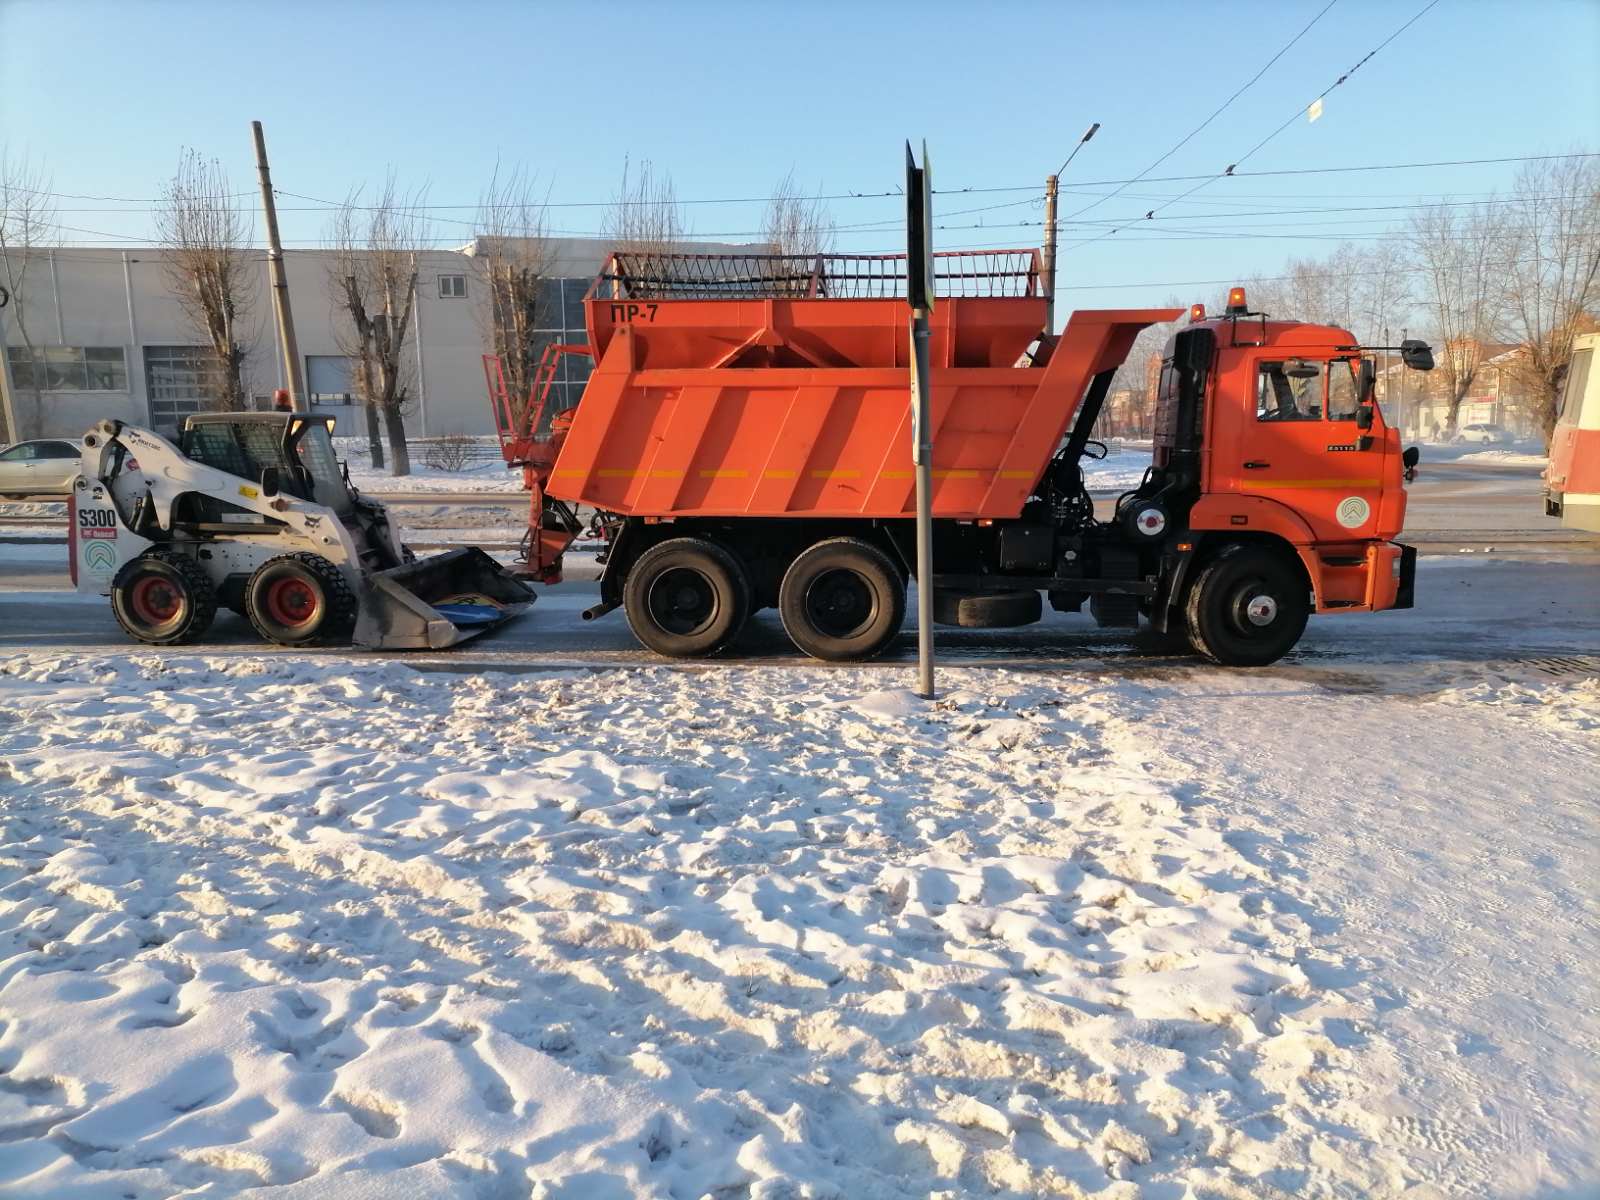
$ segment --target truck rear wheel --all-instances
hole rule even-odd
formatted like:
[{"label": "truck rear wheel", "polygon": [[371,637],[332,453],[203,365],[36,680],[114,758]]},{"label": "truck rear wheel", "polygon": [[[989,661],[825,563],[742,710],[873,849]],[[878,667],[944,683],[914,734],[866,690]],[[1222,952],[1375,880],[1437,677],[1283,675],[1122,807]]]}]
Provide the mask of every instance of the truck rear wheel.
[{"label": "truck rear wheel", "polygon": [[211,627],[217,607],[216,592],[208,576],[196,561],[172,551],[150,550],[123,565],[112,580],[111,599],[114,616],[124,631],[136,640],[153,646],[194,642]]},{"label": "truck rear wheel", "polygon": [[899,632],[905,616],[906,583],[891,559],[875,545],[853,538],[836,538],[816,543],[798,556],[785,573],[779,589],[779,610],[786,631],[796,646],[813,657],[833,661],[861,659],[879,654]]},{"label": "truck rear wheel", "polygon": [[1281,554],[1260,547],[1237,545],[1228,548],[1204,567],[1191,589],[1184,608],[1190,643],[1198,653],[1224,666],[1261,666],[1277,661],[1299,641],[1309,616],[1308,587],[1300,572]]},{"label": "truck rear wheel", "polygon": [[751,592],[745,570],[731,552],[708,540],[690,537],[662,542],[644,552],[628,571],[622,601],[629,624],[638,640],[651,650],[670,657],[712,656],[737,638],[750,614]]},{"label": "truck rear wheel", "polygon": [[341,641],[348,638],[356,619],[357,601],[335,564],[317,554],[301,553],[270,558],[253,573],[244,589],[245,616],[264,639],[283,645],[302,645],[317,641]]}]

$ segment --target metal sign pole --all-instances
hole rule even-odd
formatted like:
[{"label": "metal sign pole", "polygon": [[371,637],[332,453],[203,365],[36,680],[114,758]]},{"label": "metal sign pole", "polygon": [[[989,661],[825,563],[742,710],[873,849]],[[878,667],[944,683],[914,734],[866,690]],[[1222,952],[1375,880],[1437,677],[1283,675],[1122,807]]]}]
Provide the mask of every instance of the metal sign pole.
[{"label": "metal sign pole", "polygon": [[912,453],[916,485],[916,574],[918,598],[918,620],[919,696],[930,701],[935,698],[933,633],[932,492],[932,437],[930,411],[929,315],[934,303],[934,277],[931,238],[931,178],[925,142],[923,148],[923,167],[917,167],[908,141],[906,145],[908,240],[907,275],[907,297],[911,310],[911,365]]},{"label": "metal sign pole", "polygon": [[929,361],[929,319],[927,308],[916,308],[911,322],[913,382],[913,459],[915,468],[916,516],[916,554],[919,681],[918,694],[929,701],[935,698],[933,634],[932,539],[931,497],[932,493],[932,450],[930,416]]}]

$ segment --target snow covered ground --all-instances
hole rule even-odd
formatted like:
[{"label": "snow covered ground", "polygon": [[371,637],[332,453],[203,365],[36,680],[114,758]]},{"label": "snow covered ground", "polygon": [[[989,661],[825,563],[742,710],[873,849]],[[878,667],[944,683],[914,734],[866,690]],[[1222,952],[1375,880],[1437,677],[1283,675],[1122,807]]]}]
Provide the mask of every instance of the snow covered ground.
[{"label": "snow covered ground", "polygon": [[267,1185],[273,1197],[714,1197],[1093,1196],[1120,1200],[1583,1195],[1594,1185],[1597,916],[1593,877],[1600,679],[1535,669],[1360,665],[1313,685],[1293,671],[964,669],[931,710],[903,693],[904,669],[643,668],[506,675],[422,674],[392,661],[26,652],[0,661],[0,1194],[59,1197],[225,1195]]}]

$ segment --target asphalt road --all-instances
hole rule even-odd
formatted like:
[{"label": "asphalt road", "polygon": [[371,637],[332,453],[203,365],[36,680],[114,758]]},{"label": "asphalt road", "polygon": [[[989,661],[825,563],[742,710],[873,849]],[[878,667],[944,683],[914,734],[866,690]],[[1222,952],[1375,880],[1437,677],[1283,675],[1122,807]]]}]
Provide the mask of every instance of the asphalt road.
[{"label": "asphalt road", "polygon": [[[1600,655],[1600,538],[1566,531],[1542,515],[1537,467],[1444,463],[1428,468],[1412,489],[1406,537],[1423,548],[1416,610],[1314,617],[1298,650],[1276,670],[1419,661],[1472,663]],[[541,669],[569,664],[613,665],[661,662],[634,641],[622,611],[585,623],[578,615],[599,597],[593,580],[571,579],[557,588],[543,589],[531,613],[506,627],[443,654],[407,654],[408,661],[449,669]],[[125,653],[130,644],[115,624],[104,598],[76,596],[68,590],[64,544],[0,545],[0,651],[56,647],[78,651]],[[1003,631],[938,630],[939,654],[950,665],[1049,667],[1115,659],[1139,670],[1158,669],[1174,661],[1148,651],[1131,631],[1098,629],[1086,615],[1049,613],[1039,625]],[[725,661],[812,665],[788,643],[774,612],[758,613]],[[399,502],[402,513],[417,508],[458,529],[475,509],[504,509],[506,497],[417,497]],[[242,618],[223,612],[203,648],[210,653],[260,652],[262,646]],[[914,619],[908,619],[905,632],[882,661],[911,661],[915,655]],[[483,527],[481,542],[494,542],[493,529]]]}]

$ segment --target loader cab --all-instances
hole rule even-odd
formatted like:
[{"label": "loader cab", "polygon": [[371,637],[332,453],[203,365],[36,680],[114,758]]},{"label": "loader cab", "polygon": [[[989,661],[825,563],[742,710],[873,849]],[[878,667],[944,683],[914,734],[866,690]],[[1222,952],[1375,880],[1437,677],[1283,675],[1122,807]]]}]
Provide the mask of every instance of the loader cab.
[{"label": "loader cab", "polygon": [[255,483],[269,494],[276,490],[329,508],[344,519],[354,512],[354,499],[342,475],[331,438],[333,419],[304,412],[197,414],[186,419],[179,447],[188,458]]}]

